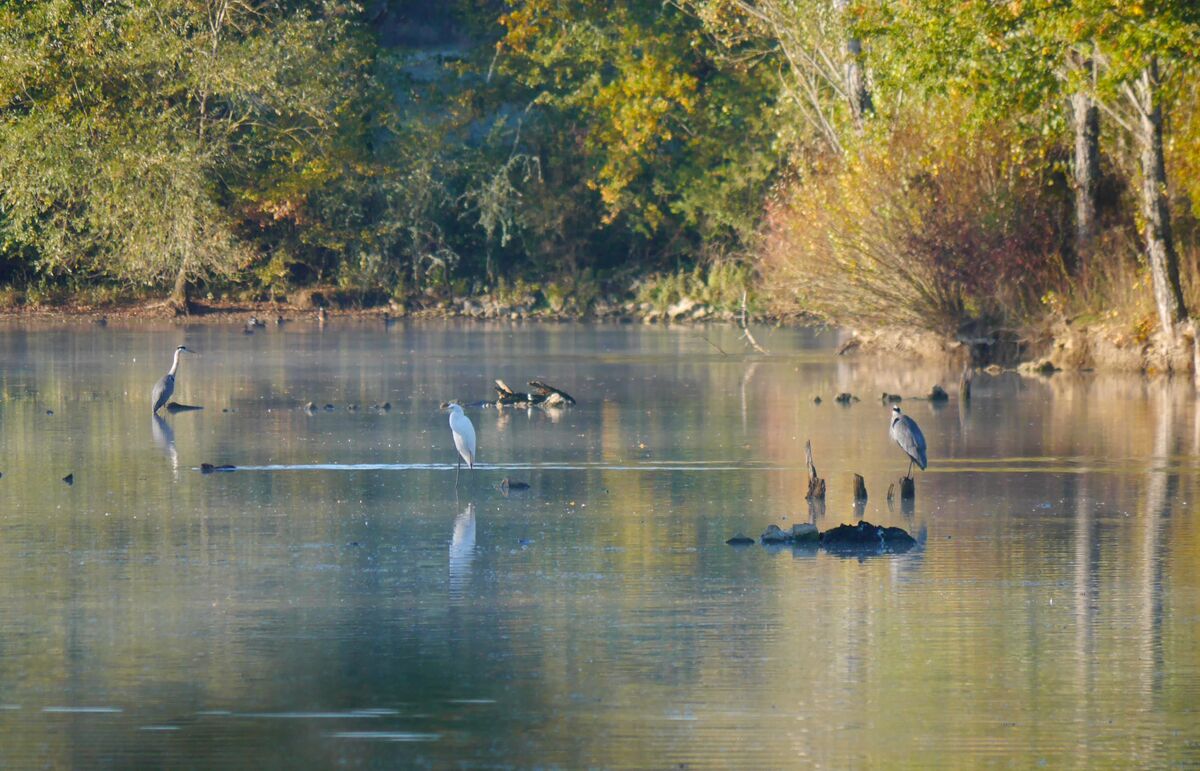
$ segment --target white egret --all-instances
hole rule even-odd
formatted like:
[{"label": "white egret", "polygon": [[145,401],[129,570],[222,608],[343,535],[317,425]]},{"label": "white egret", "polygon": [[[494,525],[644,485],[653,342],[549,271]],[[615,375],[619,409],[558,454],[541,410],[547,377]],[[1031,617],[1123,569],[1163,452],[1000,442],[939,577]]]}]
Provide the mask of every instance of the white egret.
[{"label": "white egret", "polygon": [[195,353],[181,344],[175,350],[172,366],[166,375],[161,378],[153,388],[151,396],[153,407],[152,412],[156,414],[167,402],[174,390],[175,382],[175,375],[179,365],[181,353]]},{"label": "white egret", "polygon": [[908,471],[907,478],[912,478],[912,466],[914,462],[923,470],[927,467],[926,441],[920,428],[912,418],[902,414],[899,405],[893,405],[890,432],[891,436],[910,458],[910,465]]},{"label": "white egret", "polygon": [[461,467],[461,461],[467,462],[469,469],[473,470],[474,463],[476,456],[476,435],[473,425],[464,413],[461,406],[456,403],[450,403],[447,408],[449,412],[449,423],[460,460],[456,466],[456,484]]}]

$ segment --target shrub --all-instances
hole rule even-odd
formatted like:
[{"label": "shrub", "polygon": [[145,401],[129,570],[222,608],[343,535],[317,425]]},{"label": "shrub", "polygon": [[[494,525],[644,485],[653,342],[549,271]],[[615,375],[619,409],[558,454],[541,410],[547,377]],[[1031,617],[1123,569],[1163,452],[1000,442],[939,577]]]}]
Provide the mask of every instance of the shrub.
[{"label": "shrub", "polygon": [[926,132],[927,127],[952,122],[915,119],[910,128],[894,130],[884,141],[873,143],[800,179],[770,208],[763,249],[764,273],[773,278],[765,289],[776,311],[809,312],[835,323],[900,324],[951,334],[968,321],[1009,322],[1030,312],[1042,296],[1064,284],[1059,227],[1068,198],[1062,181],[1023,174],[1010,144],[999,131],[966,135]]}]

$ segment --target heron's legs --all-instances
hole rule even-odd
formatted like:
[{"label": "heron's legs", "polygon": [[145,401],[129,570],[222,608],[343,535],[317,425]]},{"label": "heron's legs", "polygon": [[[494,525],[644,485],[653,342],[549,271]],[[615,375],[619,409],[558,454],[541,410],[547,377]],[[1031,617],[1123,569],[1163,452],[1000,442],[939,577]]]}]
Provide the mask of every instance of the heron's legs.
[{"label": "heron's legs", "polygon": [[910,459],[910,464],[908,469],[907,478],[910,479],[912,478],[912,472],[914,460]]},{"label": "heron's legs", "polygon": [[459,481],[459,476],[461,469],[461,457],[456,464],[456,468],[455,487],[457,488]]}]

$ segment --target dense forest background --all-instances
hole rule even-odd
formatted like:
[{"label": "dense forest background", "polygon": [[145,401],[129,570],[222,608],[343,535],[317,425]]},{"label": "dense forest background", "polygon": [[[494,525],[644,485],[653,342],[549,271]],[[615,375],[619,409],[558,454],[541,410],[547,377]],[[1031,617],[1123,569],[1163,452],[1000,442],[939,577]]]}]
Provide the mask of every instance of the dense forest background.
[{"label": "dense forest background", "polygon": [[159,294],[181,303],[201,294],[277,300],[306,287],[331,287],[364,302],[492,293],[584,311],[607,298],[673,303],[686,296],[727,309],[749,294],[763,311],[809,314],[840,323],[909,325],[941,332],[1028,323],[1051,316],[1118,321],[1136,334],[1191,329],[1189,310],[1199,302],[1197,212],[1200,201],[1200,12],[1195,3],[1063,0],[452,0],[440,4],[405,0],[11,0],[0,7],[0,277],[8,304]]}]

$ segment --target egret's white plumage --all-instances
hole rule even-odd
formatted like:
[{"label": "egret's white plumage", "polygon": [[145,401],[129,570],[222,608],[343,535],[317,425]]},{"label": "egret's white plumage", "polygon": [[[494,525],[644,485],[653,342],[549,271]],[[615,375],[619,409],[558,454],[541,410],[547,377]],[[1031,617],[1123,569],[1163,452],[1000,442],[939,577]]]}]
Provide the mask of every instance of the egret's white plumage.
[{"label": "egret's white plumage", "polygon": [[464,413],[460,405],[452,403],[448,408],[450,413],[449,422],[456,448],[463,461],[467,462],[469,468],[473,469],[476,453],[476,434],[472,423]]},{"label": "egret's white plumage", "polygon": [[894,405],[892,409],[892,415],[890,431],[891,436],[910,458],[909,476],[911,476],[912,464],[916,463],[923,471],[927,466],[926,441],[921,429],[911,417],[902,414],[899,405]]}]

